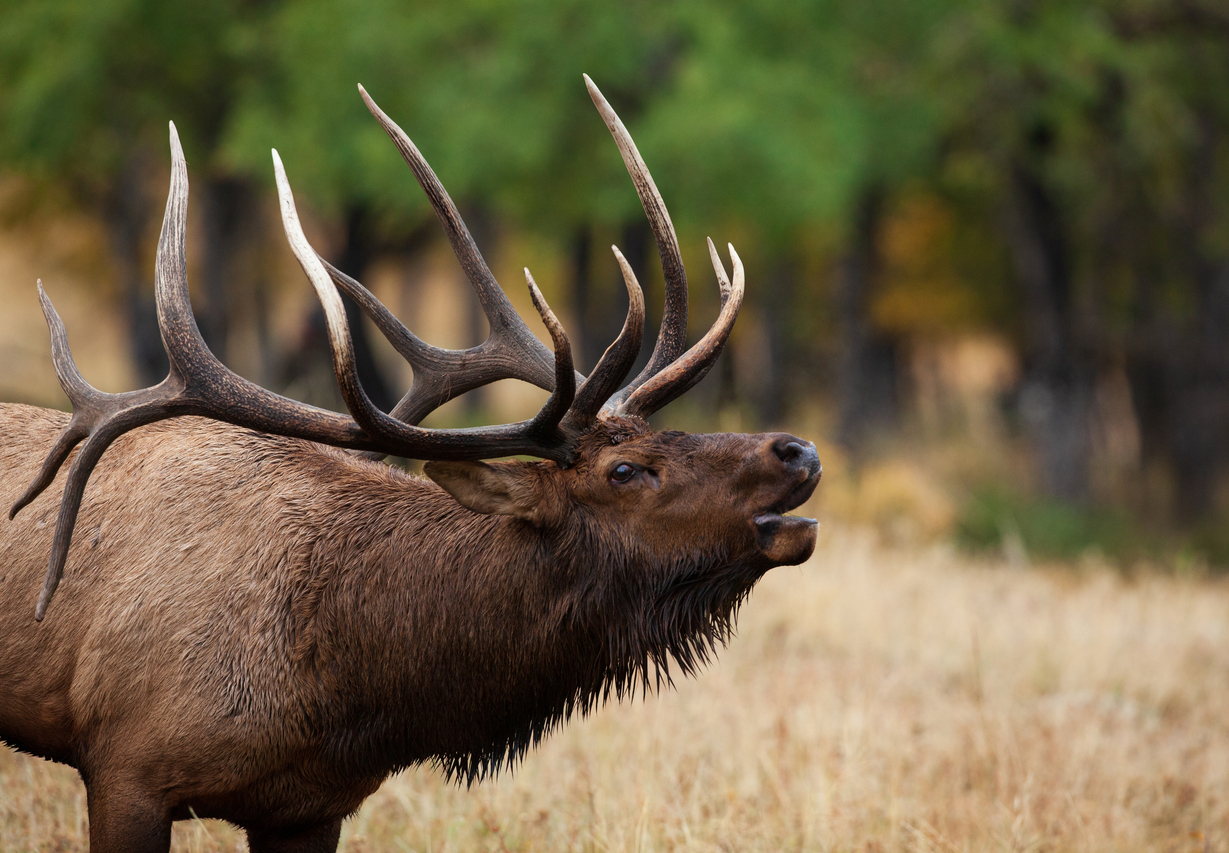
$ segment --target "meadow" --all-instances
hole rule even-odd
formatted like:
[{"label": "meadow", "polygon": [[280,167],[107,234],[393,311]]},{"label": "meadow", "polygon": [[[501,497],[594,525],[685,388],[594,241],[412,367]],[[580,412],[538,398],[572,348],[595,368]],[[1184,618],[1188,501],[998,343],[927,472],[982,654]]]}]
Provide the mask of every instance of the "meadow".
[{"label": "meadow", "polygon": [[[1090,558],[1077,566],[1021,568],[1017,561],[964,555],[945,545],[895,546],[835,524],[821,531],[817,554],[806,566],[773,570],[742,610],[738,637],[707,672],[645,701],[608,706],[556,733],[512,774],[467,789],[446,783],[432,768],[419,768],[390,779],[344,827],[341,849],[348,851],[905,851],[1200,851],[1229,850],[1229,582],[1197,571],[1160,568],[1115,571]],[[87,824],[83,789],[73,771],[6,750],[0,753],[0,852],[86,850]],[[173,851],[245,850],[241,834],[216,821],[177,823]]]}]

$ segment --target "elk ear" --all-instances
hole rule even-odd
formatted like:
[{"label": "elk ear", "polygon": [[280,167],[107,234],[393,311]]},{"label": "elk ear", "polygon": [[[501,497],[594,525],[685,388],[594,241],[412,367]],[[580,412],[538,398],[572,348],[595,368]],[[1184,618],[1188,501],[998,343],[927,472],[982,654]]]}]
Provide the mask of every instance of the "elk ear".
[{"label": "elk ear", "polygon": [[481,514],[508,515],[539,525],[547,522],[553,514],[552,505],[539,472],[523,463],[511,462],[490,464],[478,461],[437,461],[428,461],[424,466],[424,473],[439,485],[464,507]]}]

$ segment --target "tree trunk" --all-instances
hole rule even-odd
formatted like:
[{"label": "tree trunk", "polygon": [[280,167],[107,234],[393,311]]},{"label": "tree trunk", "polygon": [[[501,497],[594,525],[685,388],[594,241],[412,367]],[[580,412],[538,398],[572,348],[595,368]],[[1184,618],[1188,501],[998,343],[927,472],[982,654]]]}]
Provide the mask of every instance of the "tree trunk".
[{"label": "tree trunk", "polygon": [[[1173,216],[1159,226],[1168,229],[1173,248],[1158,260],[1144,253],[1137,261],[1138,277],[1132,346],[1128,362],[1133,398],[1141,428],[1145,457],[1167,461],[1174,476],[1173,514],[1181,524],[1205,519],[1213,508],[1218,483],[1225,461],[1223,438],[1229,430],[1229,354],[1224,343],[1224,331],[1229,325],[1229,264],[1209,255],[1206,236],[1216,225],[1215,181],[1220,132],[1215,122],[1205,117],[1186,175],[1183,201]],[[1156,284],[1167,272],[1182,276],[1193,297],[1194,311],[1179,317],[1155,296]]]},{"label": "tree trunk", "polygon": [[896,343],[873,329],[870,316],[870,302],[879,264],[878,239],[884,201],[883,190],[876,186],[864,190],[857,204],[853,226],[842,269],[838,299],[841,329],[841,350],[839,383],[841,402],[838,438],[856,456],[865,449],[867,442],[875,432],[894,426],[898,417]]},{"label": "tree trunk", "polygon": [[[203,215],[203,254],[201,268],[201,294],[204,302],[195,309],[202,336],[214,354],[224,362],[228,361],[228,349],[233,313],[239,303],[238,293],[254,293],[258,276],[244,263],[251,261],[247,256],[259,230],[259,210],[255,191],[249,180],[233,177],[211,177],[205,181],[201,208]],[[263,301],[258,297],[250,307],[258,311]],[[261,318],[256,318],[258,326],[264,322]]]},{"label": "tree trunk", "polygon": [[787,400],[789,393],[788,371],[794,362],[792,355],[795,348],[791,337],[792,315],[796,309],[795,302],[797,286],[797,265],[787,250],[782,249],[772,261],[767,274],[761,301],[766,352],[764,354],[762,374],[756,377],[754,400],[759,423],[767,428],[779,427],[787,413]]},{"label": "tree trunk", "polygon": [[1229,426],[1229,361],[1225,353],[1224,330],[1229,327],[1229,263],[1217,266],[1206,262],[1197,263],[1197,294],[1198,316],[1195,328],[1189,339],[1172,348],[1169,369],[1170,409],[1167,434],[1175,481],[1175,514],[1179,522],[1190,523],[1205,519],[1213,508],[1217,486],[1224,461],[1223,441]]},{"label": "tree trunk", "polygon": [[1185,200],[1175,236],[1183,256],[1179,261],[1193,282],[1197,314],[1183,345],[1170,350],[1184,362],[1175,364],[1171,381],[1174,395],[1169,434],[1176,486],[1175,512],[1179,521],[1189,523],[1206,518],[1213,506],[1217,483],[1224,459],[1222,447],[1229,424],[1229,359],[1226,355],[1225,329],[1229,327],[1229,265],[1208,256],[1207,235],[1215,226],[1215,194],[1220,130],[1214,118],[1205,114],[1199,125],[1198,143],[1187,175]]},{"label": "tree trunk", "polygon": [[148,159],[138,148],[123,166],[114,184],[103,200],[103,211],[113,258],[117,267],[127,313],[132,361],[138,385],[144,387],[155,385],[166,377],[169,367],[158,327],[154,289],[144,250],[145,233],[152,211],[145,187]]},{"label": "tree trunk", "polygon": [[587,222],[576,227],[571,239],[572,297],[576,326],[577,341],[576,354],[578,358],[577,369],[587,374],[601,355],[596,340],[597,334],[591,322],[594,297],[593,291],[592,248],[593,237],[592,228]]},{"label": "tree trunk", "polygon": [[[648,271],[651,229],[647,219],[638,218],[624,223],[620,231],[619,247],[641,286],[645,288],[650,278]],[[651,356],[664,309],[664,293],[658,298],[650,299],[646,290],[646,307],[645,330],[640,353],[628,374],[629,380],[639,374]],[[623,318],[611,310],[612,323],[607,329],[608,337],[607,342],[613,341],[622,327]],[[616,281],[622,282],[621,275],[615,267]],[[616,262],[612,255],[610,262],[613,266]],[[619,290],[624,291],[623,285],[619,284]],[[648,288],[656,294],[655,288]],[[656,282],[655,274],[651,279]]]},{"label": "tree trunk", "polygon": [[1025,376],[1019,395],[1020,412],[1038,457],[1042,488],[1050,496],[1074,503],[1087,500],[1089,489],[1090,417],[1094,385],[1093,372],[1083,352],[1075,344],[1070,255],[1059,213],[1040,177],[1029,167],[1017,163],[1011,170],[1011,186],[1006,212],[1006,235],[1018,281],[1022,289],[1026,343]]}]

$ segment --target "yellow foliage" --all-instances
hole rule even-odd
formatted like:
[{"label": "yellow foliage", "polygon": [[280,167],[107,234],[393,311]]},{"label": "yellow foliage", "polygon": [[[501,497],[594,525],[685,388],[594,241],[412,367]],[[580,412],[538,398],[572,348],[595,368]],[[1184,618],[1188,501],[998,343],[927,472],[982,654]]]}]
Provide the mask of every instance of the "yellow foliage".
[{"label": "yellow foliage", "polygon": [[954,221],[952,213],[942,200],[932,194],[915,193],[906,196],[888,213],[883,224],[879,247],[882,265],[869,311],[873,324],[882,331],[901,336],[932,334],[977,324],[977,304],[971,289],[961,280],[951,262],[950,245],[953,237]]},{"label": "yellow foliage", "polygon": [[838,447],[821,443],[819,450],[824,467],[823,482],[820,490],[822,514],[833,516],[842,522],[872,527],[882,536],[893,542],[932,542],[948,534],[956,521],[957,509],[955,503],[938,482],[938,478],[918,464],[903,458],[896,458],[873,461],[853,470],[848,460]]}]

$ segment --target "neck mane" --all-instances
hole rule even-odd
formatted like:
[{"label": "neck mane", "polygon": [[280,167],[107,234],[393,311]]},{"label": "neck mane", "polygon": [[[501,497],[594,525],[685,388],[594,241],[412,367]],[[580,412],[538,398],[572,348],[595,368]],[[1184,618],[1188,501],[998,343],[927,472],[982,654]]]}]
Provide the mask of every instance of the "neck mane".
[{"label": "neck mane", "polygon": [[[672,684],[671,660],[686,677],[703,668],[732,634],[737,609],[766,567],[741,565],[715,554],[664,560],[625,542],[608,542],[593,521],[576,512],[558,529],[542,530],[508,517],[479,515],[464,509],[432,482],[374,471],[398,488],[343,489],[341,509],[318,531],[311,559],[320,589],[294,655],[321,685],[321,713],[350,733],[344,751],[353,756],[356,740],[369,745],[358,753],[373,772],[382,763],[386,772],[433,759],[449,778],[471,783],[513,766],[528,749],[575,714],[584,715],[613,696],[620,699]],[[346,668],[339,660],[359,655],[364,664]]]}]

